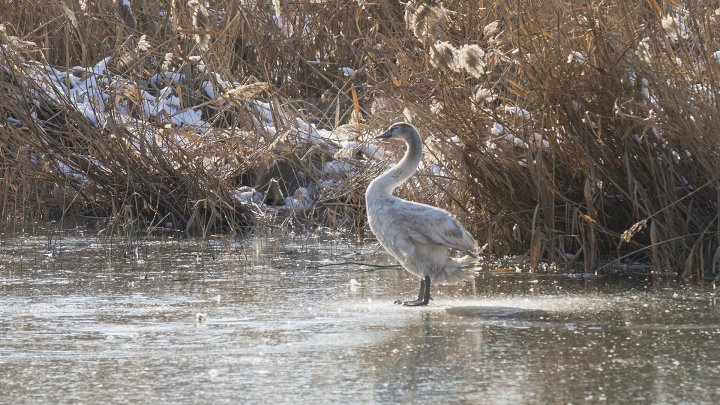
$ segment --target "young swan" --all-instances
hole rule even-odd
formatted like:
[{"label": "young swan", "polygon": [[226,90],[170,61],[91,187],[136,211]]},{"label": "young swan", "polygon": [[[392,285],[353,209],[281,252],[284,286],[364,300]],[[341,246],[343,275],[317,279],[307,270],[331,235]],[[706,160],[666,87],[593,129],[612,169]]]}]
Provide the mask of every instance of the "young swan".
[{"label": "young swan", "polygon": [[[401,122],[392,125],[376,139],[397,140],[404,141],[407,145],[407,150],[399,163],[379,176],[370,183],[366,192],[366,208],[370,227],[380,243],[407,271],[421,279],[420,291],[417,300],[409,301],[395,301],[406,306],[416,306],[427,305],[430,299],[431,282],[454,283],[473,278],[473,272],[467,269],[468,265],[472,264],[477,256],[478,247],[472,236],[445,210],[435,207],[398,198],[392,194],[395,189],[409,179],[415,172],[422,158],[422,141],[415,127],[407,123]],[[449,248],[467,254],[461,258],[452,258],[449,254]]]}]

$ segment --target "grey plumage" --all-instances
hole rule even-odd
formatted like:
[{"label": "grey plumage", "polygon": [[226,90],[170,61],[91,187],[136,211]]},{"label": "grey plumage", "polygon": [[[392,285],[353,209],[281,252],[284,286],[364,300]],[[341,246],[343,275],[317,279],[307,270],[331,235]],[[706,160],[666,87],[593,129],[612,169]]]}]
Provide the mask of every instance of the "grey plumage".
[{"label": "grey plumage", "polygon": [[[430,285],[434,282],[447,283],[454,283],[473,278],[473,271],[467,267],[477,259],[478,247],[472,236],[463,228],[451,214],[440,208],[399,198],[392,194],[395,189],[409,179],[415,172],[422,158],[422,141],[415,127],[406,123],[395,123],[378,139],[401,140],[407,144],[407,150],[399,163],[372,181],[366,190],[366,206],[370,228],[382,246],[408,271],[422,280],[418,300],[401,302],[406,305],[426,305],[429,298]],[[454,258],[450,256],[451,249],[466,255],[460,258]]]}]

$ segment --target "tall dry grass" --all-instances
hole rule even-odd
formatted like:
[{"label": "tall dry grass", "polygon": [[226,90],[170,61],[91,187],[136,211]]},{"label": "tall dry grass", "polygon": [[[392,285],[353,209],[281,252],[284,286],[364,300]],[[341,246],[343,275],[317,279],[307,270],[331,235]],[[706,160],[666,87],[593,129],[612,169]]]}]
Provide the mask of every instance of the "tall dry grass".
[{"label": "tall dry grass", "polygon": [[[7,119],[2,132],[4,179],[2,219],[47,219],[71,213],[110,219],[110,232],[117,226],[139,229],[165,227],[178,228],[192,234],[240,230],[268,216],[247,204],[239,204],[232,195],[239,185],[254,186],[264,195],[264,202],[273,207],[299,187],[318,182],[324,162],[333,159],[327,147],[292,137],[298,118],[336,128],[349,117],[348,106],[361,104],[351,82],[337,70],[341,65],[332,61],[316,62],[320,57],[342,60],[353,47],[348,40],[331,37],[351,22],[353,30],[361,27],[353,20],[329,19],[339,10],[310,4],[275,9],[271,3],[212,2],[207,8],[202,1],[132,2],[132,9],[122,3],[53,1],[40,11],[33,4],[12,2],[3,28],[4,96],[0,102],[0,111]],[[168,124],[159,118],[128,124],[119,120],[111,108],[102,126],[88,121],[65,95],[38,79],[45,65],[70,73],[77,66],[92,67],[109,55],[108,75],[126,79],[122,88],[108,90],[117,103],[124,103],[139,117],[143,108],[141,91],[157,95],[162,85],[149,83],[149,76],[169,71],[184,75],[182,83],[170,83],[184,106],[198,106],[213,127],[211,136]],[[316,193],[323,210],[295,213],[282,222],[302,225],[309,216],[336,227],[356,223],[362,207],[361,191],[335,186]],[[257,120],[264,114],[246,102],[257,98],[269,104],[277,134],[258,130]],[[211,100],[202,90],[204,82],[211,82],[220,97]],[[305,28],[311,26],[319,27],[311,37]],[[312,10],[324,11],[313,17]]]},{"label": "tall dry grass", "polygon": [[[398,51],[393,80],[406,85],[387,83],[387,89],[395,89],[420,112],[415,118],[437,134],[447,137],[454,135],[462,139],[464,179],[469,199],[468,207],[479,234],[485,233],[494,252],[527,251],[535,269],[541,260],[568,265],[580,260],[586,271],[597,271],[601,259],[649,257],[656,272],[677,271],[693,278],[718,273],[718,230],[718,103],[720,4],[713,2],[584,2],[580,1],[524,2],[484,2],[485,8],[463,2],[444,2],[444,7],[414,0],[407,5],[425,20],[424,25],[442,28],[417,32]],[[434,7],[436,11],[423,13],[420,7]],[[467,50],[477,45],[480,49],[469,56]],[[420,25],[405,15],[409,26]]]},{"label": "tall dry grass", "polygon": [[[131,11],[111,2],[54,0],[41,10],[27,2],[0,2],[5,13],[5,56],[11,68],[1,72],[0,118],[21,120],[22,125],[0,124],[0,161],[5,174],[1,184],[3,219],[31,214],[47,219],[47,209],[109,217],[121,227],[138,220],[154,226],[161,217],[186,230],[234,229],[254,218],[254,211],[229,197],[240,184],[289,195],[297,187],[322,182],[322,164],[333,159],[357,166],[354,177],[315,190],[315,206],[288,218],[363,230],[363,186],[382,168],[350,152],[333,156],[333,149],[293,139],[294,115],[324,128],[353,131],[358,140],[398,119],[410,120],[425,134],[428,154],[419,177],[399,193],[455,211],[493,253],[528,253],[535,270],[544,262],[596,271],[606,259],[650,261],[657,272],[679,272],[694,279],[719,273],[718,101],[720,8],[719,1],[589,1],[553,0],[548,2],[446,1],[253,1],[169,2],[131,1]],[[169,67],[189,77],[177,89],[186,105],[202,105],[203,117],[216,128],[213,136],[161,149],[131,141],[141,130],[107,122],[100,130],[50,97],[39,105],[30,101],[23,80],[29,73],[19,56],[67,70],[77,65],[92,66],[107,55],[116,55],[109,69],[146,89],[144,77]],[[209,71],[242,83],[244,89],[222,90],[222,104],[202,97],[201,82],[217,80]],[[247,106],[248,98],[270,103],[279,131],[273,134],[256,131],[257,112]],[[58,164],[71,166],[93,180],[83,185],[70,179]],[[143,34],[150,48],[138,52],[138,40]],[[161,127],[169,140],[180,131]],[[200,56],[207,69],[202,71],[194,57]],[[208,168],[203,157],[220,163]]]}]

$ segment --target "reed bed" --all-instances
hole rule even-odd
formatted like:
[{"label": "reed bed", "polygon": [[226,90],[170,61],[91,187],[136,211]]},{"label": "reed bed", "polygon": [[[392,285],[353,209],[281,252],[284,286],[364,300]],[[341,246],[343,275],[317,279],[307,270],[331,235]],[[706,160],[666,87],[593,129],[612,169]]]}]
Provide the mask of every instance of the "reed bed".
[{"label": "reed bed", "polygon": [[0,202],[3,222],[73,215],[100,218],[107,232],[169,228],[192,234],[245,231],[261,224],[280,222],[281,228],[327,226],[364,232],[363,192],[366,185],[399,150],[372,142],[370,137],[395,120],[412,121],[426,138],[427,155],[419,174],[400,194],[453,211],[494,254],[528,254],[532,269],[560,268],[602,271],[603,263],[649,262],[656,272],[674,272],[693,279],[716,277],[720,266],[718,90],[720,72],[720,1],[589,1],[553,0],[548,2],[444,1],[231,1],[113,2],[52,0],[40,11],[31,2],[3,1],[0,68]]}]

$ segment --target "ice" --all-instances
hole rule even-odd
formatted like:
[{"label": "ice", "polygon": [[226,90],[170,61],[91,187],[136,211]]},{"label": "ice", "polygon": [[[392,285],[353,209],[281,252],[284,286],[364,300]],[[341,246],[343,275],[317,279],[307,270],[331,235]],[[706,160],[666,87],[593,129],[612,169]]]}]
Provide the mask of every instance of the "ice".
[{"label": "ice", "polygon": [[502,137],[506,140],[511,142],[515,145],[514,146],[523,148],[527,149],[529,147],[527,143],[521,139],[514,136],[510,134],[509,134]]},{"label": "ice", "polygon": [[530,136],[530,141],[534,143],[536,147],[537,146],[540,146],[544,148],[549,148],[550,146],[549,142],[540,134],[536,132]]},{"label": "ice", "polygon": [[532,114],[528,111],[519,107],[511,106],[506,105],[504,108],[505,111],[514,115],[528,119],[530,119]]},{"label": "ice", "polygon": [[79,184],[83,185],[89,182],[88,178],[83,174],[76,171],[61,161],[56,161],[57,166],[60,171],[70,178],[74,180]]},{"label": "ice", "polygon": [[201,84],[203,90],[206,95],[211,99],[215,99],[215,91],[212,83],[208,81],[203,81]]},{"label": "ice", "polygon": [[568,55],[567,59],[567,63],[571,63],[571,62],[575,61],[581,65],[585,66],[586,64],[587,66],[587,61],[584,55],[581,53],[577,51],[573,51]]},{"label": "ice", "polygon": [[91,103],[87,102],[80,102],[75,104],[76,109],[86,117],[92,126],[101,127],[105,124],[105,118],[101,111],[96,110]]},{"label": "ice", "polygon": [[155,84],[168,83],[172,83],[174,86],[184,81],[186,75],[176,72],[166,71],[161,74],[152,74],[150,81]]},{"label": "ice", "polygon": [[198,110],[192,108],[188,108],[183,110],[179,111],[171,116],[172,122],[177,125],[178,124],[184,124],[196,127],[196,128],[209,129],[209,125],[202,118],[202,112]]},{"label": "ice", "polygon": [[357,141],[341,141],[341,145],[343,148],[352,149],[357,148],[359,144],[358,143]]},{"label": "ice", "polygon": [[296,210],[303,210],[309,208],[314,202],[309,195],[309,190],[304,187],[300,187],[295,191],[294,196],[289,196],[284,198],[284,206],[291,209]]},{"label": "ice", "polygon": [[353,77],[356,75],[356,71],[353,69],[349,67],[344,67],[337,69],[342,72],[344,76],[349,77]]},{"label": "ice", "polygon": [[351,176],[357,170],[356,166],[348,162],[335,160],[323,163],[323,174],[328,175],[347,175]]},{"label": "ice", "polygon": [[251,103],[255,110],[258,114],[264,121],[269,123],[273,122],[272,112],[271,111],[270,104],[268,103],[257,100],[252,100]]},{"label": "ice", "polygon": [[363,145],[362,149],[362,153],[367,157],[369,158],[380,159],[384,156],[385,152],[384,148],[378,146],[373,144],[369,144],[367,145]]},{"label": "ice", "polygon": [[502,125],[494,121],[490,130],[492,134],[498,136],[498,135],[502,135],[506,133],[510,133],[508,129]]},{"label": "ice", "polygon": [[205,64],[201,56],[190,56],[189,58],[191,61],[196,62],[196,67],[201,73],[205,73],[207,69]]},{"label": "ice", "polygon": [[317,143],[320,137],[319,133],[317,132],[312,124],[309,124],[301,119],[302,118],[296,117],[297,130],[296,131],[300,138],[304,140],[314,142],[312,143]]},{"label": "ice", "polygon": [[235,190],[234,198],[242,203],[249,204],[261,204],[263,199],[262,193],[258,192],[253,188],[248,186],[242,186]]},{"label": "ice", "polygon": [[112,58],[112,56],[108,56],[100,61],[92,68],[92,72],[97,75],[99,74],[103,74],[107,72],[107,64]]},{"label": "ice", "polygon": [[324,129],[320,129],[316,128],[317,135],[322,138],[335,143],[341,143],[348,140],[347,137],[344,137],[339,133],[335,131]]}]

